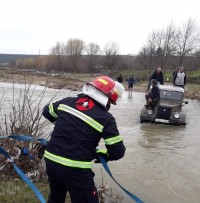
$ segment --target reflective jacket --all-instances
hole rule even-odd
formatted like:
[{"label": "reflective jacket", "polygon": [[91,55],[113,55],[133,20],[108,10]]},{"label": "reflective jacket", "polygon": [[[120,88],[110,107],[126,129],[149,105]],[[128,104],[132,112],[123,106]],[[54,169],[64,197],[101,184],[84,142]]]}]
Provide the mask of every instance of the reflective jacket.
[{"label": "reflective jacket", "polygon": [[45,152],[45,157],[53,161],[70,167],[87,168],[91,168],[92,164],[91,162],[94,158],[97,146],[101,138],[104,139],[106,148],[107,148],[110,160],[117,160],[123,157],[125,152],[125,147],[122,138],[119,134],[114,117],[102,106],[98,102],[85,95],[81,94],[76,97],[68,97],[64,99],[48,105],[44,108],[43,112],[43,116],[52,122],[55,122],[55,126]]}]

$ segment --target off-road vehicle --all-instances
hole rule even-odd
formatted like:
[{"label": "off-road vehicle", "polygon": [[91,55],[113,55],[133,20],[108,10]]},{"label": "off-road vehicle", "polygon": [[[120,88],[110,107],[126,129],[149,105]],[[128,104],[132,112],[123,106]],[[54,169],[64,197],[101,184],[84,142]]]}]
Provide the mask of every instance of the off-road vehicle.
[{"label": "off-road vehicle", "polygon": [[186,114],[182,109],[183,106],[188,103],[187,101],[183,101],[184,97],[184,90],[183,88],[169,85],[159,85],[160,95],[160,100],[154,108],[150,107],[152,106],[145,105],[141,111],[140,118],[140,123],[145,122],[154,122],[170,124],[179,125],[186,125]]}]

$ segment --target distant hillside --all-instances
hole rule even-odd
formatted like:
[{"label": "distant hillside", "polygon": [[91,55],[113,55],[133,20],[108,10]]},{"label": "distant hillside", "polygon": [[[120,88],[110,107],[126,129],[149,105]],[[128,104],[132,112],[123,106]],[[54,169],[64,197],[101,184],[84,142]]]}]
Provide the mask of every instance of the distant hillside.
[{"label": "distant hillside", "polygon": [[4,64],[9,63],[12,61],[14,61],[21,58],[31,58],[39,56],[37,55],[29,55],[15,54],[0,54],[0,64]]}]

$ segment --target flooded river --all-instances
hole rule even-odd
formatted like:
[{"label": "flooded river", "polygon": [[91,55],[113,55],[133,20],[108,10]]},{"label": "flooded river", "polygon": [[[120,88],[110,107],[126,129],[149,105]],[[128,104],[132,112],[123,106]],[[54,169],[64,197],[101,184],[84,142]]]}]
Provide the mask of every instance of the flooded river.
[{"label": "flooded river", "polygon": [[[186,111],[187,117],[187,126],[174,126],[162,124],[156,124],[144,123],[140,124],[139,120],[140,112],[145,102],[144,93],[133,93],[132,99],[128,99],[128,94],[126,91],[120,99],[117,106],[112,107],[111,112],[116,118],[119,130],[124,140],[127,149],[125,157],[121,160],[109,164],[113,175],[121,185],[142,199],[146,203],[200,203],[200,101],[188,100],[189,104],[185,105],[182,109]],[[125,196],[123,200],[124,203],[134,202],[123,193],[121,194]],[[111,180],[108,184],[112,184]]]},{"label": "flooded river", "polygon": [[[140,124],[139,120],[140,112],[143,107],[145,102],[144,93],[138,93],[134,92],[132,99],[128,99],[128,94],[126,91],[118,101],[118,105],[112,106],[110,111],[116,119],[120,133],[123,137],[126,148],[126,153],[124,158],[118,161],[108,163],[108,164],[115,179],[124,187],[147,203],[200,203],[200,115],[200,102],[195,100],[189,100],[188,98],[189,103],[183,107],[187,115],[187,126],[173,126],[161,124],[156,124],[144,123]],[[123,197],[123,203],[129,203],[134,202],[111,180],[102,167],[101,164],[95,164],[93,168],[96,175],[95,180],[98,186],[99,185],[103,176],[104,181],[118,193]],[[52,94],[55,90],[48,89],[45,98],[44,105],[52,96]],[[76,92],[72,92],[64,90],[59,99],[63,98],[66,95],[76,95]],[[0,85],[1,91],[6,88],[7,94],[9,93],[8,88],[4,86]],[[11,95],[12,93],[11,87],[10,87]]]}]

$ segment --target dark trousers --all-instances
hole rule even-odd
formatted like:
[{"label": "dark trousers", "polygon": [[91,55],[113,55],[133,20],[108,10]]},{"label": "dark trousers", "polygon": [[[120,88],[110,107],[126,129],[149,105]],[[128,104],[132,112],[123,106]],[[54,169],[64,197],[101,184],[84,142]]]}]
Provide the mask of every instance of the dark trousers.
[{"label": "dark trousers", "polygon": [[68,167],[60,164],[58,164],[47,159],[45,159],[46,161],[46,165],[49,183],[50,185],[50,192],[49,196],[48,203],[64,203],[65,201],[66,196],[67,192],[69,192],[71,200],[72,203],[98,203],[98,197],[97,190],[95,186],[93,178],[94,174],[91,169],[84,169]]},{"label": "dark trousers", "polygon": [[148,105],[152,108],[153,108],[157,105],[158,101],[157,99],[153,99],[152,102],[148,102],[149,98],[151,98],[151,94],[146,94],[145,97]]}]

